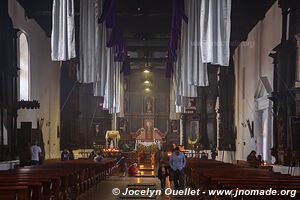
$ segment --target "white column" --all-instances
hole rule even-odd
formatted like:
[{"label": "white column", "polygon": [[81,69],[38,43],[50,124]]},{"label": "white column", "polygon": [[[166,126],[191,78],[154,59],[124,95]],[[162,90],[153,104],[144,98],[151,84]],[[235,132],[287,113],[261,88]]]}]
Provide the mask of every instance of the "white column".
[{"label": "white column", "polygon": [[263,121],[262,119],[263,125],[263,154],[262,157],[264,158],[262,159],[270,162],[271,161],[270,156],[270,150],[271,146],[270,146],[272,141],[271,141],[270,124],[269,109],[264,109],[263,112]]},{"label": "white column", "polygon": [[263,129],[264,127],[263,122],[264,124],[263,117],[263,111],[261,110],[259,111],[257,111],[257,119],[254,124],[255,124],[255,136],[257,143],[257,147],[256,152],[257,150],[257,155],[263,155],[264,149],[263,136],[264,138],[263,134],[264,129]]},{"label": "white column", "polygon": [[269,139],[268,137],[269,142],[268,157],[268,162],[273,163],[272,160],[273,157],[271,155],[271,150],[270,150],[273,146],[274,145],[273,142],[273,118],[272,103],[273,102],[269,101],[268,116],[268,118],[269,122],[268,120],[269,132]]}]

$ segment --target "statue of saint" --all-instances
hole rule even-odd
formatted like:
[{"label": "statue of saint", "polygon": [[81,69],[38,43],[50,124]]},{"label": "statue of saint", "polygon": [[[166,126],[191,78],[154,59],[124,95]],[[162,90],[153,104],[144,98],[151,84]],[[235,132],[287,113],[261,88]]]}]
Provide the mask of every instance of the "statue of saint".
[{"label": "statue of saint", "polygon": [[147,113],[151,113],[152,111],[152,103],[150,98],[147,98],[146,103],[146,111]]}]

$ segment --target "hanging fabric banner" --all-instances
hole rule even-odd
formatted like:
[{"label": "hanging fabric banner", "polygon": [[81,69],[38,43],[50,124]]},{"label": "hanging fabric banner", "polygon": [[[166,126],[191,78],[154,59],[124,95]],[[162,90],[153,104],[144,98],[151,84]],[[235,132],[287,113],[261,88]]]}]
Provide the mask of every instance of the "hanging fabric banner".
[{"label": "hanging fabric banner", "polygon": [[53,0],[52,17],[52,22],[51,45],[51,56],[52,60],[57,61],[64,61],[69,60],[76,57],[75,42],[75,37],[74,14],[74,0]]},{"label": "hanging fabric banner", "polygon": [[91,0],[87,1],[80,1],[80,64],[78,72],[78,78],[79,82],[84,83],[94,83],[94,90],[97,96],[104,96],[106,80],[107,70],[109,68],[108,61],[110,55],[110,49],[106,47],[108,31],[103,24],[98,24],[98,18],[102,11],[102,0]]},{"label": "hanging fabric banner", "polygon": [[200,31],[202,28],[201,20],[202,14],[201,4],[202,0],[193,0],[189,1],[185,1],[185,11],[187,15],[189,20],[189,24],[182,24],[182,36],[181,40],[182,44],[182,60],[181,65],[184,66],[186,73],[186,77],[184,77],[183,81],[190,85],[199,86],[208,86],[208,82],[207,63],[203,62],[201,55],[202,51],[200,43],[201,43],[201,35]]},{"label": "hanging fabric banner", "polygon": [[224,66],[229,66],[230,50],[230,42],[231,20],[231,0],[200,0],[202,1],[194,0],[191,1],[187,1],[190,7],[197,6],[197,8],[201,8],[201,10],[197,9],[196,12],[200,11],[201,15],[199,16],[200,20],[199,23],[201,27],[199,32],[200,37],[200,41],[202,61],[205,63],[209,63]]},{"label": "hanging fabric banner", "polygon": [[[172,27],[179,24],[181,24],[181,30],[179,31],[175,28],[171,29],[167,65],[167,75],[170,75],[173,71],[173,83],[175,86],[176,106],[186,107],[186,100],[189,97],[197,97],[197,86],[208,86],[208,64],[214,64],[224,66],[229,66],[230,48],[230,24],[231,0],[185,0],[182,8],[184,8],[184,13],[177,7],[181,1],[177,0],[173,0],[173,11],[178,10],[172,13]],[[181,23],[184,18],[184,20],[189,23]],[[173,70],[173,64],[175,61],[175,67]],[[180,43],[175,43],[180,39]],[[176,38],[179,34],[180,38]]]},{"label": "hanging fabric banner", "polygon": [[181,34],[181,30],[182,20],[184,20],[186,24],[188,21],[188,17],[185,15],[184,10],[184,0],[173,0],[172,5],[172,19],[171,26],[170,37],[168,45],[168,58],[166,70],[166,77],[170,77],[173,72],[173,63],[176,61],[177,57],[177,53],[178,43],[180,39]]}]

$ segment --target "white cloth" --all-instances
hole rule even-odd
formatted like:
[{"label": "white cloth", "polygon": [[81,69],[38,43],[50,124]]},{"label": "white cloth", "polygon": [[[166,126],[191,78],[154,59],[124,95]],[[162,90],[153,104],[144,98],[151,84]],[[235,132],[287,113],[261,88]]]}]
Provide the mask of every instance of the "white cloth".
[{"label": "white cloth", "polygon": [[102,8],[102,0],[90,0],[86,1],[80,1],[80,52],[80,67],[78,77],[79,82],[84,83],[95,83],[94,85],[96,88],[97,96],[104,96],[104,92],[106,75],[107,68],[109,67],[107,61],[107,54],[111,51],[106,47],[107,39],[107,31],[104,24],[98,24],[98,18],[100,17]]},{"label": "white cloth", "polygon": [[52,22],[51,45],[51,54],[52,60],[57,61],[62,61],[69,60],[76,57],[75,42],[75,37],[74,14],[74,4],[73,0],[53,0],[52,17]]},{"label": "white cloth", "polygon": [[231,0],[185,0],[185,13],[188,18],[188,25],[184,21],[182,24],[181,40],[179,44],[178,55],[177,60],[175,64],[173,76],[173,82],[175,89],[176,87],[175,94],[176,99],[175,103],[177,112],[181,112],[183,107],[187,107],[188,97],[197,97],[197,86],[209,86],[208,77],[208,63],[225,66],[229,65],[230,50],[229,46],[230,40],[230,26]]},{"label": "white cloth", "polygon": [[34,161],[39,161],[39,155],[42,151],[40,147],[36,145],[32,145],[34,146],[31,146],[31,160]]},{"label": "white cloth", "polygon": [[[189,1],[185,1],[185,12],[188,18],[188,24],[182,22],[182,35],[181,39],[182,51],[182,60],[181,64],[184,68],[185,76],[182,82],[189,85],[202,86],[208,86],[208,81],[207,64],[202,61],[201,53],[202,53],[201,47],[199,44],[199,40],[201,43],[201,34],[200,30],[202,29],[202,25],[200,22],[202,12],[201,8],[201,4],[202,0],[193,0]],[[184,94],[184,96],[192,96],[188,94]]]},{"label": "white cloth", "polygon": [[229,64],[230,50],[229,46],[230,42],[231,18],[231,0],[200,0],[194,0],[190,1],[188,0],[191,4],[196,3],[191,6],[196,6],[201,9],[200,24],[201,24],[200,33],[200,44],[202,49],[201,54],[203,62],[208,63],[217,64],[223,66],[228,66]]},{"label": "white cloth", "polygon": [[121,63],[119,62],[114,62],[113,60],[113,56],[111,56],[111,61],[110,59],[111,66],[107,71],[106,86],[105,90],[104,103],[104,108],[108,109],[110,113],[119,113],[120,111],[120,99],[121,101],[120,94],[120,89],[121,73],[120,75]]},{"label": "white cloth", "polygon": [[101,15],[102,10],[103,0],[90,0],[86,1],[80,1],[80,66],[78,72],[78,80],[82,83],[93,83],[94,96],[104,96],[104,101],[103,108],[108,109],[110,113],[119,113],[121,109],[121,93],[120,86],[121,76],[120,72],[121,68],[121,63],[114,61],[114,57],[113,48],[108,48],[106,47],[111,31],[106,28],[104,24],[98,24],[98,19]]},{"label": "white cloth", "polygon": [[183,111],[183,107],[186,107],[188,104],[188,97],[197,97],[197,89],[198,88],[193,85],[189,84],[188,80],[188,72],[186,68],[186,63],[183,62],[186,61],[186,56],[184,59],[183,57],[183,53],[184,53],[181,48],[182,44],[184,43],[182,39],[180,44],[178,57],[174,67],[173,80],[173,86],[175,89],[175,101],[176,111],[177,113],[181,113]]}]

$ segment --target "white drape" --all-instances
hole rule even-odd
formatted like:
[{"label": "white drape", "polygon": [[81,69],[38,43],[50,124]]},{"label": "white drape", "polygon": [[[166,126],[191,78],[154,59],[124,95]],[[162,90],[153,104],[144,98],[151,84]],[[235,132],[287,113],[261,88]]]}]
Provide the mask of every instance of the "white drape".
[{"label": "white drape", "polygon": [[[104,96],[105,94],[105,89],[108,81],[107,76],[107,71],[112,65],[113,59],[112,61],[113,53],[110,48],[106,48],[106,44],[108,33],[109,31],[102,25],[101,29],[98,29],[98,34],[100,37],[98,41],[99,47],[98,53],[93,55],[97,61],[97,65],[93,66],[98,69],[97,70],[96,82],[94,82],[94,95],[97,96]],[[87,67],[91,68],[91,65],[84,65]]]},{"label": "white drape", "polygon": [[[185,0],[185,13],[188,18],[188,25],[183,21],[182,26],[181,39],[179,47],[177,60],[174,67],[173,80],[174,87],[178,89],[175,92],[176,100],[175,105],[183,107],[187,106],[188,97],[197,97],[197,86],[208,86],[208,63],[221,65],[224,66],[228,66],[230,53],[229,45],[230,39],[230,22],[231,0]],[[177,111],[183,110],[178,108],[177,107]]]},{"label": "white drape", "polygon": [[73,0],[53,0],[52,17],[52,22],[51,45],[51,56],[52,60],[57,61],[64,61],[69,60],[76,57],[75,42],[75,37],[74,14],[74,4]]},{"label": "white drape", "polygon": [[178,93],[177,94],[181,96],[192,97],[197,97],[197,88],[193,85],[189,84],[189,74],[188,67],[186,61],[186,55],[182,53],[180,53],[177,59],[177,61],[175,65],[176,77],[175,79],[178,80],[177,83],[177,89]]},{"label": "white drape", "polygon": [[175,90],[175,100],[176,112],[180,112],[184,109],[182,108],[188,105],[188,97],[197,97],[197,88],[193,85],[189,84],[188,79],[189,81],[187,66],[187,62],[186,64],[187,59],[187,55],[184,54],[184,51],[182,47],[186,46],[187,41],[182,39],[180,45],[179,43],[178,55],[177,60],[174,67],[173,79],[173,83]]},{"label": "white drape", "polygon": [[[186,75],[183,79],[184,84],[190,85],[201,86],[208,86],[207,64],[202,62],[201,54],[201,50],[200,46],[197,41],[200,41],[200,29],[202,28],[200,23],[201,13],[199,2],[201,3],[201,0],[185,1],[185,12],[189,20],[188,24],[182,22],[182,29],[181,46],[182,44],[181,52],[182,56],[181,61],[181,66],[183,66]],[[192,97],[197,95],[193,93],[193,96],[187,93],[182,96],[188,96]]]},{"label": "white drape", "polygon": [[182,61],[182,65],[185,66],[187,73],[187,81],[185,80],[189,85],[202,86],[208,86],[207,64],[202,61],[201,53],[202,51],[198,42],[200,39],[201,35],[200,31],[202,28],[200,21],[202,13],[200,7],[202,0],[192,0],[190,1],[185,1],[185,12],[189,20],[188,24],[183,23],[182,28],[182,46],[183,52]]},{"label": "white drape", "polygon": [[199,4],[194,6],[199,6],[201,1],[201,15],[200,19],[201,29],[200,28],[201,43],[200,44],[202,49],[201,53],[203,62],[208,63],[217,64],[223,66],[228,66],[229,64],[230,51],[229,46],[230,40],[231,20],[230,16],[231,12],[231,0],[202,0],[200,1],[196,0],[188,1],[187,2]]},{"label": "white drape", "polygon": [[94,88],[94,96],[104,96],[104,102],[103,107],[109,110],[110,113],[120,113],[120,94],[120,73],[121,63],[114,61],[114,56],[113,49],[106,47],[111,31],[106,28],[104,24],[98,24],[98,19],[101,15],[103,7],[103,0],[85,0],[80,2],[80,66],[78,72],[78,80],[82,83],[93,83]]},{"label": "white drape", "polygon": [[119,62],[115,62],[113,56],[110,57],[110,62],[111,66],[108,68],[107,73],[106,85],[105,89],[104,102],[104,108],[109,110],[110,113],[119,113],[120,111],[120,103],[121,99],[120,95],[120,86],[121,76],[120,72],[121,68],[121,63]]},{"label": "white drape", "polygon": [[[89,0],[87,1],[80,1],[80,68],[78,78],[81,83],[90,83],[101,82],[101,80],[105,79],[107,66],[107,54],[109,53],[109,49],[106,46],[107,36],[106,29],[103,24],[98,24],[98,18],[100,15],[102,8],[102,0]],[[99,88],[100,93],[104,94],[103,87],[102,90]],[[98,86],[103,85],[102,83]],[[105,75],[103,78],[103,74]]]}]

